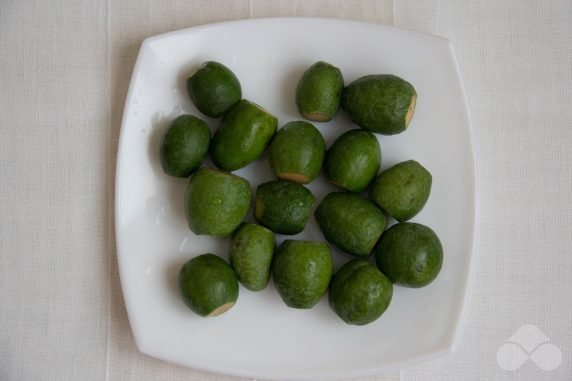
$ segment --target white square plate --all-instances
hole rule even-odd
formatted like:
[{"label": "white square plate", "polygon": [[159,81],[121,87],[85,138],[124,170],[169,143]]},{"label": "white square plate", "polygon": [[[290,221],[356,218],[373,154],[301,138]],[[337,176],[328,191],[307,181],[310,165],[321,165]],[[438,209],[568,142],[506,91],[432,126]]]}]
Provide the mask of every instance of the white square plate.
[{"label": "white square plate", "polygon": [[[452,351],[459,339],[472,259],[476,217],[475,164],[468,110],[457,64],[450,42],[441,38],[380,25],[344,20],[305,18],[274,18],[221,23],[182,30],[150,38],[143,42],[133,73],[125,107],[118,155],[116,189],[116,225],[118,256],[122,287],[133,334],[140,350],[151,356],[193,368],[222,373],[260,378],[287,379],[345,378],[379,373],[404,367]],[[294,104],[294,88],[303,71],[315,61],[324,60],[340,68],[347,84],[364,74],[389,73],[403,77],[414,85],[418,93],[417,108],[407,132],[392,136],[379,136],[383,159],[382,169],[408,159],[418,160],[433,174],[433,187],[426,208],[413,220],[431,226],[440,237],[444,248],[444,263],[441,273],[433,283],[422,289],[395,288],[391,305],[381,318],[366,326],[348,326],[329,309],[326,296],[312,310],[297,310],[286,307],[279,297],[272,283],[263,291],[254,294],[241,286],[238,302],[230,311],[216,318],[200,318],[182,303],[177,287],[177,275],[182,264],[190,258],[210,251],[227,258],[228,240],[195,235],[188,229],[183,212],[183,196],[187,181],[166,176],[160,167],[158,155],[161,136],[169,122],[183,112],[202,117],[189,100],[185,90],[185,80],[196,67],[206,60],[215,60],[227,65],[241,81],[244,97],[261,105],[278,117],[280,127],[289,121],[301,119]],[[317,125],[329,146],[343,131],[356,128],[341,111],[333,121]],[[273,178],[265,157],[236,173],[250,180],[254,192],[257,185]],[[318,201],[334,188],[322,176],[309,185]],[[312,217],[305,231],[293,238],[324,240]],[[332,247],[337,268],[350,258]],[[214,132],[217,120],[205,118]]]}]

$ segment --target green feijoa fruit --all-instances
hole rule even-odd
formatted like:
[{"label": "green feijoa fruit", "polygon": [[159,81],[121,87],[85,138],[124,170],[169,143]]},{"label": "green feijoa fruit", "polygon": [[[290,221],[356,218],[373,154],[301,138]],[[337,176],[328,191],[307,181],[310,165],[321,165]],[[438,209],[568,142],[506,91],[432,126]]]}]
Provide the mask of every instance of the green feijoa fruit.
[{"label": "green feijoa fruit", "polygon": [[202,168],[193,174],[187,188],[184,201],[186,218],[190,229],[197,235],[210,235],[222,237],[230,236],[241,223],[249,211],[251,204],[251,191],[249,182],[244,178],[217,170],[206,168]]},{"label": "green feijoa fruit", "polygon": [[360,192],[364,190],[376,176],[379,170],[381,163],[381,149],[377,138],[370,132],[360,129],[354,129],[346,132],[337,138],[337,139],[327,152],[324,167],[325,174],[329,181],[338,186],[351,192]]},{"label": "green feijoa fruit", "polygon": [[380,209],[368,199],[356,194],[340,192],[335,192],[327,195],[321,202],[315,212],[315,217],[318,224],[327,241],[348,253],[360,257],[365,257],[369,256],[387,224],[385,217]]},{"label": "green feijoa fruit", "polygon": [[269,147],[270,165],[276,177],[282,180],[287,180],[302,184],[309,183],[318,176],[324,159],[325,151],[325,142],[320,132],[310,123],[302,121],[296,121],[288,123],[280,129],[272,141]]},{"label": "green feijoa fruit", "polygon": [[302,117],[308,120],[319,122],[325,122],[331,120],[337,112],[340,106],[341,97],[344,84],[343,77],[340,70],[336,67],[323,61],[319,61],[306,70],[297,85],[295,98],[297,107]]},{"label": "green feijoa fruit", "polygon": [[357,325],[363,325],[371,323],[380,317],[388,307],[392,299],[393,287],[391,281],[372,264],[368,261],[364,259],[354,259],[343,265],[333,277],[329,289],[329,303],[331,307],[340,318],[348,324]]},{"label": "green feijoa fruit", "polygon": [[342,108],[348,112],[352,121],[364,129],[377,133],[388,135],[402,133],[407,127],[414,114],[417,96],[416,90],[410,83],[399,77],[387,74],[379,75],[370,75],[362,77],[353,82],[344,89],[342,97]]},{"label": "green feijoa fruit", "polygon": [[160,150],[160,158],[162,167],[165,173],[172,176],[184,178],[189,176],[200,167],[208,151],[210,140],[210,128],[203,120],[191,115],[181,115],[174,120],[169,127],[163,139]]},{"label": "green feijoa fruit", "polygon": [[214,61],[207,61],[200,66],[187,80],[187,90],[191,99],[200,112],[211,117],[218,117],[222,115],[242,98],[241,86],[238,79],[230,69],[222,64]]},{"label": "green feijoa fruit", "polygon": [[230,263],[240,281],[248,290],[257,291],[264,289],[268,282],[270,274],[271,264],[275,249],[275,238],[273,233],[269,230],[259,225],[250,223],[243,223],[233,234],[230,245]]},{"label": "green feijoa fruit", "polygon": [[303,231],[310,216],[315,202],[315,198],[310,191],[302,185],[286,181],[282,181],[278,180],[265,183],[259,185],[256,191],[254,214],[255,219],[262,225],[276,233],[290,235],[296,234]]},{"label": "green feijoa fruit", "polygon": [[433,230],[426,226],[416,223],[405,222],[394,225],[383,234],[375,250],[376,265],[393,283],[409,287],[417,288],[425,286],[432,282],[437,276],[442,266],[443,258],[443,249],[439,239]]},{"label": "green feijoa fruit", "polygon": [[310,309],[324,296],[330,282],[333,271],[333,260],[328,245],[322,242],[285,240],[277,250],[272,268],[272,276],[277,290],[282,299],[289,307],[301,309]]},{"label": "green feijoa fruit", "polygon": [[276,117],[270,114],[258,105],[243,99],[232,107],[227,113],[225,113],[211,142],[210,151],[213,161],[217,167],[226,171],[231,171],[239,169],[247,165],[255,160],[262,154],[276,132],[278,121]]},{"label": "green feijoa fruit", "polygon": [[183,300],[188,307],[196,313],[204,317],[212,317],[217,316],[227,311],[236,303],[239,292],[238,281],[234,272],[228,263],[220,257],[210,253],[206,253],[191,259],[183,265],[179,273],[178,280],[179,287]]},{"label": "green feijoa fruit", "polygon": [[370,188],[369,197],[381,208],[392,217],[401,222],[409,220],[420,212],[425,205],[429,197],[432,183],[432,175],[422,165],[412,159],[395,165],[381,173],[375,180]]}]

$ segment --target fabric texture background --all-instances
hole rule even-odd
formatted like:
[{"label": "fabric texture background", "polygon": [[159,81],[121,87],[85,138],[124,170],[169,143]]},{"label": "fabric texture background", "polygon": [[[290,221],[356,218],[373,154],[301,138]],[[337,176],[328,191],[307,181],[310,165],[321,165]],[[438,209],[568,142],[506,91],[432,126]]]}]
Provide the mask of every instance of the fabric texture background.
[{"label": "fabric texture background", "polygon": [[[572,380],[572,149],[572,106],[572,0],[455,1],[451,0],[353,1],[172,0],[160,2],[141,0],[68,2],[64,1],[7,0],[0,7],[0,230],[0,380],[239,380],[230,376],[209,374],[177,366],[141,355],[135,347],[123,302],[116,261],[113,213],[115,159],[124,99],[139,46],[146,37],[177,29],[219,21],[274,16],[315,16],[358,19],[440,35],[454,42],[470,106],[478,165],[479,219],[475,266],[464,334],[456,353],[400,372],[360,379],[365,380]],[[552,371],[543,370],[530,361],[515,371],[505,371],[497,364],[497,350],[524,324],[536,325],[562,352],[562,363]]]}]

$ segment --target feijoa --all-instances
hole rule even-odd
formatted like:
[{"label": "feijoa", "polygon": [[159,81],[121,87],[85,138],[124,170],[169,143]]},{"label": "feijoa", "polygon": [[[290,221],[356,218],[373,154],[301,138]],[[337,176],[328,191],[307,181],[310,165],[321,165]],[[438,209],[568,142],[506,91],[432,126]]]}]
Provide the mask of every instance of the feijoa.
[{"label": "feijoa", "polygon": [[325,174],[329,181],[338,186],[351,192],[361,192],[368,186],[378,173],[381,163],[381,149],[378,140],[371,132],[360,129],[354,129],[346,132],[339,136],[327,152],[324,167]]},{"label": "feijoa", "polygon": [[357,194],[341,192],[334,192],[327,195],[321,202],[315,212],[315,217],[318,224],[327,241],[350,254],[360,257],[365,257],[369,256],[387,224],[385,217],[379,208],[369,200]]},{"label": "feijoa", "polygon": [[172,176],[184,178],[189,176],[200,167],[208,151],[210,140],[210,128],[203,120],[191,115],[181,115],[174,120],[169,127],[164,135],[160,150],[160,158],[162,167],[165,173]]},{"label": "feijoa", "polygon": [[325,122],[331,120],[337,112],[340,106],[342,92],[344,84],[341,72],[337,67],[323,61],[319,61],[308,68],[300,79],[296,89],[296,96],[295,96],[297,108],[304,119],[317,122]]},{"label": "feijoa", "polygon": [[409,82],[395,75],[382,74],[378,75],[367,75],[356,80],[345,88],[342,95],[342,108],[347,111],[352,121],[362,128],[372,132],[388,135],[397,134],[404,131],[413,117],[417,98],[416,90]]},{"label": "feijoa", "polygon": [[233,234],[230,245],[230,263],[236,274],[240,282],[248,289],[252,291],[258,291],[264,289],[268,282],[270,274],[271,264],[275,249],[275,238],[273,233],[269,230],[260,225],[249,223],[243,223]]},{"label": "feijoa", "polygon": [[417,288],[425,286],[432,282],[440,272],[443,261],[443,250],[441,242],[435,232],[430,228],[422,224],[407,222],[395,224],[383,234],[375,250],[375,257],[377,266],[393,283],[408,287]]},{"label": "feijoa", "polygon": [[185,263],[180,270],[178,278],[179,289],[182,295],[183,300],[188,307],[201,316],[206,317],[212,317],[217,316],[227,311],[236,303],[239,292],[238,281],[234,272],[228,263],[223,259],[212,253],[206,253],[193,258]]},{"label": "feijoa", "polygon": [[275,175],[278,179],[291,181],[302,184],[308,183],[318,176],[324,159],[325,151],[325,142],[320,132],[310,123],[303,121],[296,121],[288,123],[280,129],[272,141],[269,147],[270,165]]},{"label": "feijoa", "polygon": [[219,62],[211,61],[207,61],[200,66],[187,80],[187,90],[191,99],[200,112],[211,117],[218,117],[222,115],[242,98],[240,82],[233,72],[227,67]]},{"label": "feijoa", "polygon": [[373,183],[368,196],[381,208],[397,220],[401,222],[409,220],[420,212],[425,205],[430,195],[432,180],[432,176],[429,171],[416,161],[410,160],[395,165],[384,171],[377,177]]},{"label": "feijoa", "polygon": [[258,186],[256,192],[254,214],[255,219],[262,225],[276,233],[290,235],[296,234],[303,231],[310,216],[314,205],[315,199],[310,190],[300,184],[279,180],[264,183]]},{"label": "feijoa", "polygon": [[277,250],[272,268],[272,274],[275,286],[281,298],[289,307],[303,309],[312,308],[324,295],[329,285],[333,270],[333,260],[328,245],[324,242],[285,240]]},{"label": "feijoa", "polygon": [[363,259],[355,259],[348,262],[341,267],[332,278],[329,289],[329,303],[331,307],[340,318],[349,324],[356,325],[363,325],[371,323],[380,317],[388,307],[392,299],[393,287],[391,281],[372,264],[368,261]]},{"label": "feijoa", "polygon": [[210,148],[211,157],[215,165],[219,168],[226,171],[233,171],[242,168],[255,160],[263,153],[276,131],[278,122],[277,118],[269,113],[260,106],[247,100],[243,99],[232,107],[223,117],[213,137]]},{"label": "feijoa", "polygon": [[200,168],[191,178],[185,194],[185,213],[189,227],[196,235],[210,235],[222,237],[230,236],[241,223],[249,211],[251,204],[251,191],[249,182],[244,178],[217,170],[206,168]]}]

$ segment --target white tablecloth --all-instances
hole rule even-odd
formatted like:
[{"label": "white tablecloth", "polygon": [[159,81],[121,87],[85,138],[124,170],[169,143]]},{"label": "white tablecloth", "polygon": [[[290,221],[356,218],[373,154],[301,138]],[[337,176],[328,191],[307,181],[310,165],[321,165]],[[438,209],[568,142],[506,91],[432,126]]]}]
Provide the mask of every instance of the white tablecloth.
[{"label": "white tablecloth", "polygon": [[[367,378],[371,380],[572,380],[572,66],[572,0],[514,0],[458,1],[454,0],[354,1],[171,0],[75,1],[4,0],[0,8],[0,380],[236,380],[229,376],[207,374],[146,357],[136,350],[126,316],[118,276],[113,229],[113,197],[115,160],[122,109],[130,74],[141,41],[151,35],[210,22],[268,16],[317,16],[359,19],[412,29],[446,37],[454,42],[471,109],[477,155],[480,197],[476,268],[464,334],[457,353],[396,373]],[[503,345],[518,331],[513,345]],[[545,344],[528,346],[536,338]]]}]

